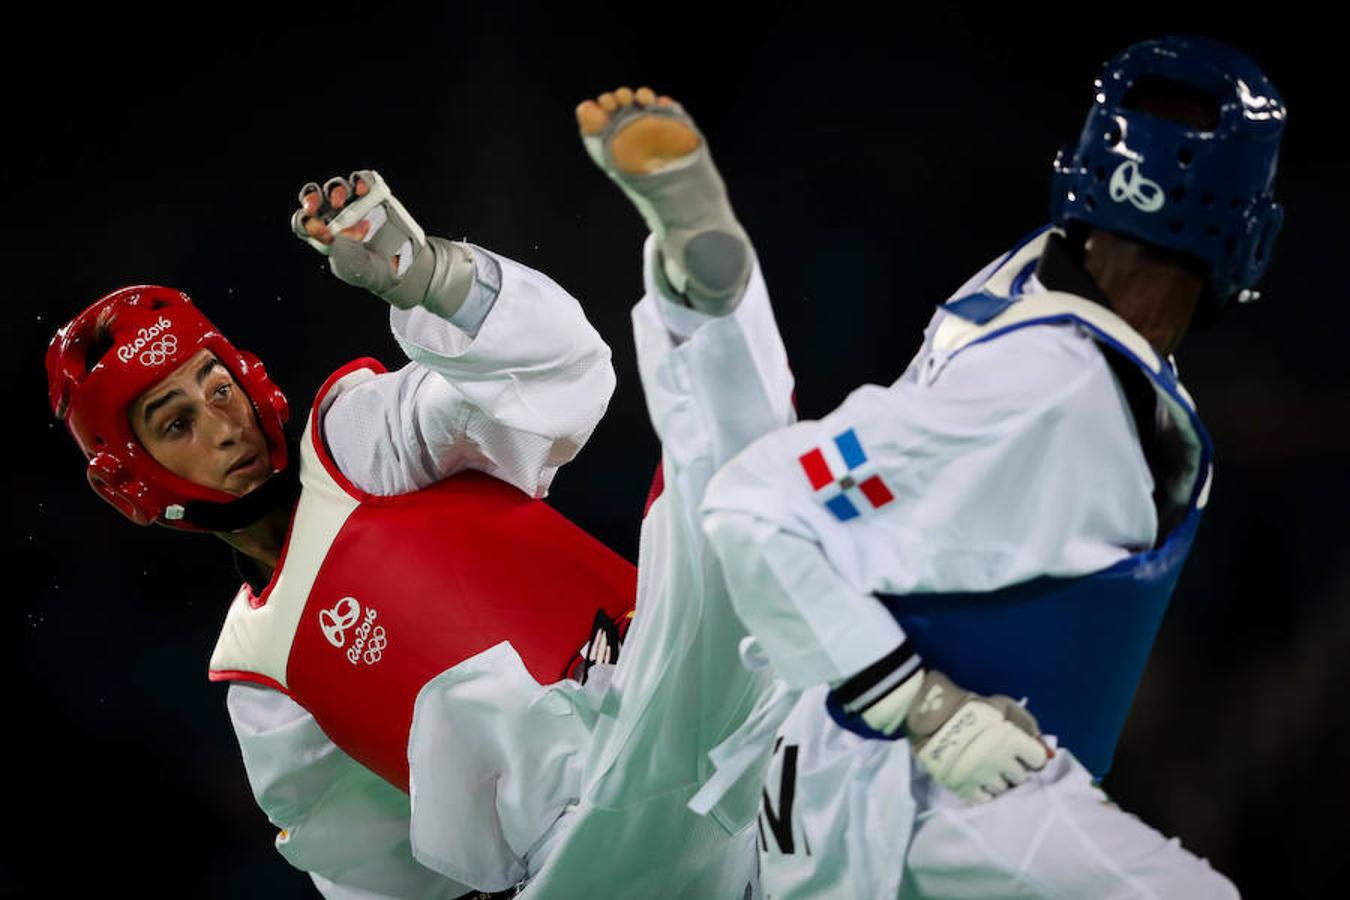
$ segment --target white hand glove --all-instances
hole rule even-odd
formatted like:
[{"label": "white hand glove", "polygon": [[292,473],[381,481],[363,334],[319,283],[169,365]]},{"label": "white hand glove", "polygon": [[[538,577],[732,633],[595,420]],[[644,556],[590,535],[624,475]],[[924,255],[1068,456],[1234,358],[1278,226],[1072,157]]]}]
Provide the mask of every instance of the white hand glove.
[{"label": "white hand glove", "polygon": [[397,308],[407,309],[420,305],[447,319],[460,308],[474,280],[473,254],[463,245],[426,235],[375,170],[357,170],[347,179],[332,177],[321,190],[315,182],[307,184],[300,190],[300,207],[292,215],[292,231],[328,258],[331,271],[342,281],[369,290]]},{"label": "white hand glove", "polygon": [[[905,725],[916,759],[934,779],[970,803],[985,802],[1024,782],[1032,772],[1042,769],[1053,752],[1039,739],[1040,732],[1034,717],[1011,698],[1001,695],[986,697],[963,690],[940,672],[919,670],[909,680],[921,679],[905,714]],[[895,693],[908,686],[908,682],[896,688]]]}]

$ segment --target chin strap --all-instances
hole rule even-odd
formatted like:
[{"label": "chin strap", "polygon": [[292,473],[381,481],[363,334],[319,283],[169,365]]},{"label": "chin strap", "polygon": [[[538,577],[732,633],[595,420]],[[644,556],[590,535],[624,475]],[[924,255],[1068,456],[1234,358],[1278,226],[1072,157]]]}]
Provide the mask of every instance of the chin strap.
[{"label": "chin strap", "polygon": [[235,532],[247,527],[278,507],[293,505],[300,495],[300,485],[297,447],[292,447],[288,456],[291,461],[285,469],[275,474],[265,482],[239,499],[225,503],[206,501],[190,501],[184,504],[182,519],[193,526],[214,532]]}]

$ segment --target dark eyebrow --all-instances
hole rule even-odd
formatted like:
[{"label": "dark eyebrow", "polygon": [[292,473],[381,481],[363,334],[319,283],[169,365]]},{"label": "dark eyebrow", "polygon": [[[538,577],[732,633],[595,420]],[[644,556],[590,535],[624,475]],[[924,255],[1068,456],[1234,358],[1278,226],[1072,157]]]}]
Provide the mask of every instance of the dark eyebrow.
[{"label": "dark eyebrow", "polygon": [[[147,404],[144,410],[143,417],[145,424],[149,423],[155,412],[177,396],[182,396],[183,392],[178,389],[174,389],[163,396]],[[200,385],[214,369],[219,364],[219,360],[213,357],[204,364],[198,371],[196,375],[196,381]]]},{"label": "dark eyebrow", "polygon": [[215,367],[220,364],[218,359],[211,357],[199,370],[196,376],[196,381],[200,386],[206,378]]},{"label": "dark eyebrow", "polygon": [[183,395],[182,391],[178,389],[174,389],[160,398],[149,403],[145,407],[143,416],[144,422],[148,425],[156,411],[175,397]]}]

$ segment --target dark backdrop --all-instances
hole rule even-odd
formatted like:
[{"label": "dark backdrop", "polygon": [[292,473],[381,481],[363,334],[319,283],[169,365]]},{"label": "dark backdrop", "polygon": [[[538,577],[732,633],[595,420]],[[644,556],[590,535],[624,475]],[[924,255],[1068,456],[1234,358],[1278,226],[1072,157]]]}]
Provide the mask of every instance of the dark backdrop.
[{"label": "dark backdrop", "polygon": [[1343,103],[1333,92],[1337,37],[1285,9],[1242,21],[1217,14],[1042,7],[1035,20],[892,10],[900,22],[837,3],[796,14],[778,5],[678,9],[664,16],[617,7],[542,13],[527,5],[448,5],[433,13],[389,6],[356,15],[233,10],[185,18],[47,9],[7,23],[4,239],[7,545],[5,768],[10,831],[0,861],[0,896],[82,895],[121,885],[147,897],[309,896],[313,891],[271,849],[273,830],[251,801],[219,686],[206,683],[205,665],[237,578],[218,540],[131,527],[87,489],[78,452],[46,410],[41,358],[51,332],[93,298],[126,283],[152,281],[185,288],[238,344],[259,353],[300,412],[327,372],[359,354],[399,362],[380,301],[333,280],[319,257],[288,234],[287,222],[300,184],[367,166],[379,168],[430,233],[473,240],[548,273],[577,296],[613,349],[620,387],[588,449],[560,476],[551,500],[566,514],[632,558],[644,492],[658,452],[643,410],[627,320],[640,289],[640,220],[579,149],[570,112],[579,100],[614,85],[649,83],[680,98],[699,119],[759,252],[797,377],[802,415],[821,416],[862,381],[890,382],[907,363],[933,305],[1046,215],[1049,163],[1057,146],[1076,135],[1100,61],[1130,41],[1171,30],[1204,31],[1246,47],[1283,91],[1291,111],[1279,185],[1289,216],[1261,302],[1186,342],[1180,365],[1220,448],[1212,506],[1174,600],[1107,786],[1119,803],[1210,859],[1252,896],[1329,896],[1345,836],[1347,564],[1346,302],[1337,275],[1347,196]]}]

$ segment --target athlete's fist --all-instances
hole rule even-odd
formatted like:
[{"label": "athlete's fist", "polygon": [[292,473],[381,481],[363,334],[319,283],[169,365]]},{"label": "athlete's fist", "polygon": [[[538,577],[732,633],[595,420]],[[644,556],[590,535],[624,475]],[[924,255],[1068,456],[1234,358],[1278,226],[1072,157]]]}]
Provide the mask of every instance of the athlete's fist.
[{"label": "athlete's fist", "polygon": [[[322,189],[316,182],[309,182],[301,188],[299,198],[300,207],[292,214],[292,227],[296,234],[327,256],[335,235],[330,225],[349,200],[369,195],[370,185],[355,172],[347,178],[335,177],[328,180]],[[339,233],[357,240],[363,239],[369,231],[369,222],[358,221],[354,225],[341,229]]]},{"label": "athlete's fist", "polygon": [[291,217],[293,232],[329,258],[331,271],[342,280],[373,292],[401,310],[424,303],[434,267],[422,229],[399,202],[375,170],[359,170],[346,177],[332,177],[321,187],[313,181],[300,188],[299,205]]},{"label": "athlete's fist", "polygon": [[[1040,732],[1034,717],[1008,696],[980,696],[957,686],[943,673],[921,667],[911,653],[890,674],[877,672],[875,664],[833,688],[826,703],[841,714],[840,724],[866,737],[908,737],[914,756],[934,779],[969,802],[984,802],[1025,781],[1033,771],[1042,769],[1052,752],[1040,739]],[[878,688],[879,680],[900,679],[889,689]]]},{"label": "athlete's fist", "polygon": [[905,725],[916,759],[934,779],[969,802],[984,802],[1025,781],[1031,773],[1042,768],[1052,753],[1042,741],[1035,718],[1011,698],[1000,695],[984,697],[962,689],[939,671],[916,672],[922,679],[905,718]]}]

